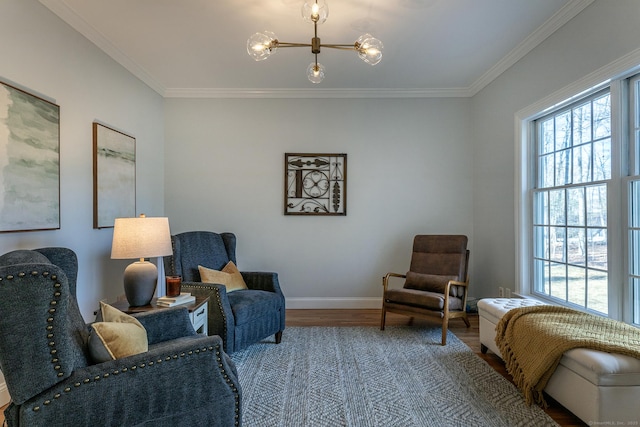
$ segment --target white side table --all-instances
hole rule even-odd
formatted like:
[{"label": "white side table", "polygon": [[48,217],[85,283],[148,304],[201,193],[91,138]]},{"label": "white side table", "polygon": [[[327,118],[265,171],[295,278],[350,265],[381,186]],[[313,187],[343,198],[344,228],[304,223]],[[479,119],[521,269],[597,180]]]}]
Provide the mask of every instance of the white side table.
[{"label": "white side table", "polygon": [[193,305],[194,307],[193,309],[189,308],[189,313],[192,325],[197,333],[205,335],[208,335],[208,303],[209,297],[197,297],[196,301]]}]

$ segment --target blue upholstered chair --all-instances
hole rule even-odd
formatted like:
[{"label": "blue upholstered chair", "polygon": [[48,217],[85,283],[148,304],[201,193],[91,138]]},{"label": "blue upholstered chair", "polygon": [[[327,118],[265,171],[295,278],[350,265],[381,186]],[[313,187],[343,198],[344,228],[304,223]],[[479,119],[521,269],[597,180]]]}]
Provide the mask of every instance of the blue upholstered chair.
[{"label": "blue upholstered chair", "polygon": [[241,391],[234,364],[222,350],[222,340],[218,337],[208,337],[195,334],[186,308],[160,310],[135,316],[146,330],[149,351],[97,364],[91,362],[88,339],[90,329],[81,316],[76,299],[77,258],[73,251],[63,248],[45,248],[34,250],[18,250],[0,256],[0,368],[4,374],[11,401],[4,413],[8,426],[188,426],[199,425],[228,427],[241,424]]},{"label": "blue upholstered chair", "polygon": [[236,236],[232,233],[217,233],[206,231],[191,231],[172,236],[173,255],[164,259],[165,272],[169,275],[177,275],[182,277],[182,291],[210,298],[208,308],[208,334],[222,336],[225,351],[229,353],[241,350],[249,345],[274,335],[276,344],[280,344],[285,324],[285,298],[280,289],[277,272],[240,272],[248,288],[227,293],[225,285],[202,282],[198,266],[221,271],[230,260],[237,265],[236,256]]}]

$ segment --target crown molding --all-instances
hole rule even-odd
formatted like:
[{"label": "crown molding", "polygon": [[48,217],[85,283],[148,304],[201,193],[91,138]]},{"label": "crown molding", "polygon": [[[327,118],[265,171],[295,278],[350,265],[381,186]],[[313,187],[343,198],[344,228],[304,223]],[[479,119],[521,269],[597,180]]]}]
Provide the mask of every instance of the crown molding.
[{"label": "crown molding", "polygon": [[592,3],[596,0],[572,0],[565,5],[542,25],[539,27],[523,41],[478,79],[468,88],[469,96],[473,96],[485,87],[541,43]]},{"label": "crown molding", "polygon": [[165,92],[165,88],[144,69],[115,46],[101,33],[94,27],[89,24],[72,8],[63,0],[39,0],[39,2],[50,10],[62,20],[94,44],[127,70],[155,91],[161,95]]},{"label": "crown molding", "polygon": [[390,89],[386,88],[374,89],[257,89],[223,89],[201,88],[172,88],[164,91],[164,98],[288,98],[292,99],[299,98],[421,98],[436,98],[469,97],[469,91],[465,88],[419,89]]}]

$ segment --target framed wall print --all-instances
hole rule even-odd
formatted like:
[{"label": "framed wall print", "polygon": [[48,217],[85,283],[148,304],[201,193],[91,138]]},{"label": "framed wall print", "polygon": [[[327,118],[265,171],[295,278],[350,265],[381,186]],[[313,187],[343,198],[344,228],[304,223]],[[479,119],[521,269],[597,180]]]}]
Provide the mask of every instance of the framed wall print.
[{"label": "framed wall print", "polygon": [[285,153],[285,190],[284,215],[346,215],[347,154],[323,154]]},{"label": "framed wall print", "polygon": [[136,217],[136,193],[135,189],[136,177],[135,138],[94,121],[93,126],[94,210],[94,228],[106,228],[113,227],[115,218],[122,217]]},{"label": "framed wall print", "polygon": [[60,106],[3,82],[0,82],[0,232],[60,229]]}]

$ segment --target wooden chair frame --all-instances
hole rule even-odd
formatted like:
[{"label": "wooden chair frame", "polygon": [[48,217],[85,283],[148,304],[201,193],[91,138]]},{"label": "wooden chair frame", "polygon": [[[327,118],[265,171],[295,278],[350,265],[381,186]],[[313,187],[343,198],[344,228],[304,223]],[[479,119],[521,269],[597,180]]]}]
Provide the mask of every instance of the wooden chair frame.
[{"label": "wooden chair frame", "polygon": [[[470,325],[466,310],[468,292],[469,278],[468,273],[464,282],[450,280],[447,284],[444,291],[444,305],[442,310],[433,310],[421,307],[387,302],[384,297],[389,285],[390,278],[406,278],[406,274],[388,273],[383,277],[382,286],[383,284],[383,300],[381,316],[381,330],[385,330],[386,313],[390,312],[410,316],[410,325],[413,321],[413,317],[433,318],[436,317],[442,319],[442,346],[446,345],[446,339],[448,327],[448,323],[450,319],[461,318],[468,328]],[[463,306],[462,310],[449,310],[450,288],[452,285],[464,287]],[[467,263],[469,254],[467,250]]]}]

